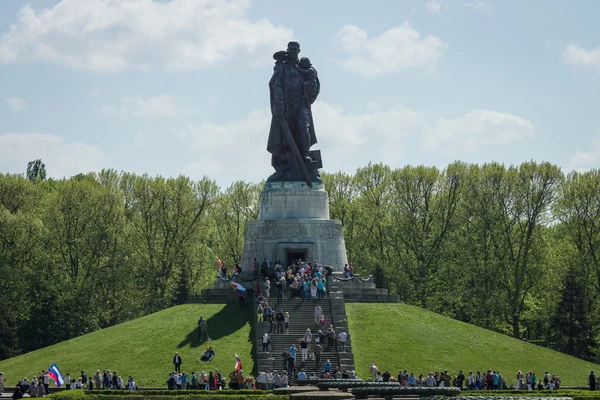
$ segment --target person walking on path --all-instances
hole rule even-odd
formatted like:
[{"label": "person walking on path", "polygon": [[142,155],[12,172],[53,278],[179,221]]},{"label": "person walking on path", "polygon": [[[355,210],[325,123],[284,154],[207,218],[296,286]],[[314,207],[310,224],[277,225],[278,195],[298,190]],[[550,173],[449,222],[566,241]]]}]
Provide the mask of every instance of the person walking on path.
[{"label": "person walking on path", "polygon": [[596,389],[596,378],[593,370],[591,372],[588,378],[588,382],[590,391],[595,391]]},{"label": "person walking on path", "polygon": [[173,357],[173,362],[175,369],[176,372],[179,373],[181,372],[181,368],[180,368],[182,363],[182,359],[178,352],[176,352],[174,358]]}]

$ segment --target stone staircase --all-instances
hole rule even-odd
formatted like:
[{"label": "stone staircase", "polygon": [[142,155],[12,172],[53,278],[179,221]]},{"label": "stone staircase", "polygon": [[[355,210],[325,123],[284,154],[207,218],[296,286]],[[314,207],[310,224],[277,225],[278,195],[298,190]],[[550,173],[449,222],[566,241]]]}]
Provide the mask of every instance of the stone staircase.
[{"label": "stone staircase", "polygon": [[[389,294],[387,289],[378,288],[371,278],[361,278],[357,275],[351,279],[344,279],[341,274],[335,273],[327,277],[328,297],[314,300],[297,297],[291,298],[289,290],[285,293],[283,302],[277,304],[277,291],[272,284],[270,302],[275,314],[279,309],[290,314],[289,334],[272,332],[269,353],[262,352],[262,335],[264,330],[270,331],[270,323],[256,321],[256,296],[251,297],[252,323],[254,332],[255,370],[261,372],[268,369],[281,371],[284,367],[281,353],[295,343],[297,348],[296,367],[297,371],[304,369],[307,374],[320,372],[327,359],[331,360],[332,370],[339,365],[341,371],[356,370],[352,349],[352,332],[349,332],[345,304],[347,302],[400,302],[399,296]],[[328,348],[326,336],[320,363],[317,367],[315,360],[310,358],[303,364],[299,345],[308,327],[315,336],[318,330],[314,322],[314,308],[318,302],[321,306],[329,326],[332,322],[338,334],[342,327],[349,334],[345,352],[338,352],[336,347]],[[203,290],[199,296],[190,296],[188,303],[238,303],[238,297],[229,282],[225,282],[218,278],[212,288]],[[256,288],[252,270],[243,273],[237,281],[247,288]],[[260,281],[260,288],[264,293],[264,282]]]},{"label": "stone staircase", "polygon": [[311,372],[317,373],[321,371],[324,363],[329,359],[333,370],[339,365],[341,370],[355,370],[351,341],[348,337],[345,352],[339,352],[335,346],[330,348],[326,337],[320,362],[317,367],[315,360],[309,358],[306,362],[302,362],[300,343],[307,329],[311,329],[313,337],[318,330],[314,322],[314,309],[317,303],[321,305],[328,324],[333,323],[337,334],[343,327],[348,333],[348,327],[343,299],[335,298],[321,298],[316,300],[304,299],[298,297],[290,298],[290,294],[286,292],[283,302],[277,303],[276,296],[271,298],[270,304],[276,314],[280,310],[290,313],[289,333],[272,333],[269,353],[262,352],[262,335],[265,329],[269,332],[270,328],[270,322],[255,322],[256,357],[255,361],[259,372],[267,369],[280,370],[284,367],[281,353],[295,343],[298,350],[296,358],[296,367],[297,371],[304,369],[308,376]]}]

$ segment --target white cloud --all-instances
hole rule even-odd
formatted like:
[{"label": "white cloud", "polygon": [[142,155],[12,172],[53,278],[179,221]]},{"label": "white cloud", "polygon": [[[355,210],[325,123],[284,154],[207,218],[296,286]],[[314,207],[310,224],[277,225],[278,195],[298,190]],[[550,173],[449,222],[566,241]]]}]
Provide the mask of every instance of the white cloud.
[{"label": "white cloud", "polygon": [[401,25],[390,29],[375,37],[370,37],[367,31],[353,25],[345,25],[338,33],[336,37],[348,57],[343,64],[346,68],[368,77],[373,77],[413,68],[422,68],[430,70],[434,68],[448,46],[438,37],[431,35],[423,37],[406,21]]},{"label": "white cloud", "polygon": [[570,65],[581,67],[594,68],[598,69],[600,72],[600,47],[593,48],[589,50],[574,44],[572,44],[565,48],[562,52],[562,58],[564,63]]},{"label": "white cloud", "polygon": [[28,5],[23,7],[18,14],[18,21],[0,37],[0,63],[43,61],[61,64],[74,69],[102,72],[152,68],[182,70],[187,69],[200,69],[213,66],[227,59],[244,60],[253,65],[259,59],[269,64],[272,50],[282,48],[282,38],[293,37],[292,29],[272,24],[268,19],[249,20],[247,16],[250,5],[250,0],[180,0],[164,1],[142,0],[109,0],[97,1],[63,0],[53,7],[37,12]]},{"label": "white cloud", "polygon": [[145,98],[139,96],[133,97],[125,97],[120,99],[119,104],[115,105],[105,105],[100,108],[100,111],[106,114],[124,117],[132,117],[148,119],[172,118],[192,114],[194,110],[186,106],[176,104],[174,96],[168,95],[160,95],[160,96]]},{"label": "white cloud", "polygon": [[453,152],[460,151],[470,153],[484,146],[504,144],[523,140],[533,135],[533,124],[529,121],[514,115],[488,110],[473,110],[460,117],[452,119],[438,119],[433,129],[425,134],[425,145],[432,150],[441,150],[445,152]]},{"label": "white cloud", "polygon": [[96,171],[108,167],[109,157],[98,146],[91,146],[81,142],[67,142],[60,136],[48,134],[36,133],[19,134],[15,133],[0,134],[0,170],[16,173],[25,172],[27,163],[35,159],[42,159],[45,164],[49,177],[61,178],[91,171]]},{"label": "white cloud", "polygon": [[[318,143],[312,149],[321,149],[325,171],[353,172],[357,166],[363,166],[370,162],[383,162],[393,167],[400,167],[410,158],[416,160],[421,159],[408,151],[422,152],[422,156],[429,158],[444,154],[456,149],[457,157],[484,147],[520,141],[532,135],[533,125],[527,120],[508,114],[485,110],[475,110],[455,119],[446,119],[425,111],[414,110],[400,105],[385,110],[373,108],[367,112],[357,113],[349,112],[340,106],[317,101],[313,108]],[[221,184],[227,184],[237,179],[259,181],[268,177],[273,171],[270,165],[270,156],[265,150],[271,119],[270,114],[265,110],[251,112],[243,119],[223,124],[212,123],[192,124],[177,131],[177,137],[198,155],[183,168],[182,173],[197,179],[207,174]]]},{"label": "white cloud", "polygon": [[574,170],[580,172],[586,171],[595,168],[600,168],[600,137],[599,137],[591,141],[591,146],[590,150],[586,152],[582,151],[576,152],[571,158],[569,163],[568,170]]},{"label": "white cloud", "polygon": [[477,10],[489,12],[491,9],[492,1],[490,0],[475,0],[469,2],[463,3],[463,6],[475,9]]},{"label": "white cloud", "polygon": [[443,4],[442,0],[428,0],[426,4],[426,10],[431,14],[432,14],[444,17],[441,11],[443,6]]},{"label": "white cloud", "polygon": [[211,123],[189,124],[183,129],[176,130],[177,137],[186,143],[188,148],[197,151],[198,157],[184,166],[182,173],[198,179],[206,175],[216,180],[220,183],[226,183],[240,179],[258,181],[265,179],[273,172],[270,166],[270,156],[266,149],[271,118],[267,110],[251,111],[244,119],[223,124]]},{"label": "white cloud", "polygon": [[22,99],[18,97],[11,97],[5,99],[10,109],[17,112],[22,111],[25,107],[25,101]]}]

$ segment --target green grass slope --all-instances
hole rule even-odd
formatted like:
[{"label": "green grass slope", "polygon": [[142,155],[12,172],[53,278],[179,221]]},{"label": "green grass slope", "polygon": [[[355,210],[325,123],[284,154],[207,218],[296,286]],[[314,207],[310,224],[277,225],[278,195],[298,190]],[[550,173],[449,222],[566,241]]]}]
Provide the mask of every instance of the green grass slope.
[{"label": "green grass slope", "polygon": [[469,371],[496,369],[502,373],[509,384],[515,384],[516,370],[534,371],[540,378],[546,370],[561,377],[563,386],[582,386],[586,384],[590,370],[600,371],[600,366],[592,363],[462,322],[416,307],[403,304],[369,304],[351,303],[346,306],[357,372],[363,379],[370,376],[369,369],[373,362],[383,374],[386,369],[396,376],[399,369],[405,369],[416,374],[447,370],[452,374],[456,374],[462,369],[466,376]]},{"label": "green grass slope", "polygon": [[[89,376],[97,370],[110,369],[116,372],[126,380],[126,376],[131,375],[135,378],[139,386],[166,386],[167,375],[173,368],[172,361],[175,351],[179,352],[183,361],[182,370],[189,373],[203,369],[207,371],[218,369],[227,375],[234,369],[236,352],[240,357],[245,371],[252,371],[253,365],[251,354],[249,311],[236,305],[200,304],[188,304],[174,307],[115,326],[63,342],[0,362],[0,369],[4,374],[6,384],[11,385],[26,376],[30,378],[55,362],[63,375],[79,376],[80,370],[84,370]],[[198,339],[197,321],[201,315],[207,319],[211,340],[201,344]],[[196,362],[209,344],[215,349],[216,355],[215,359],[209,363]]]}]

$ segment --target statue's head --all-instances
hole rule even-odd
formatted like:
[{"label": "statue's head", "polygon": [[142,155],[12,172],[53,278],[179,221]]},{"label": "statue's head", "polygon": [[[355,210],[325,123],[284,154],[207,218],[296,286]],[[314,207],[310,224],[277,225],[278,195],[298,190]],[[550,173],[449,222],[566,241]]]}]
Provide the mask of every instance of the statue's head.
[{"label": "statue's head", "polygon": [[306,57],[302,57],[299,62],[298,65],[300,68],[307,69],[312,67],[312,65],[310,59]]},{"label": "statue's head", "polygon": [[297,59],[300,52],[300,45],[298,42],[294,41],[290,41],[288,44],[287,48],[288,58],[293,59]]}]

